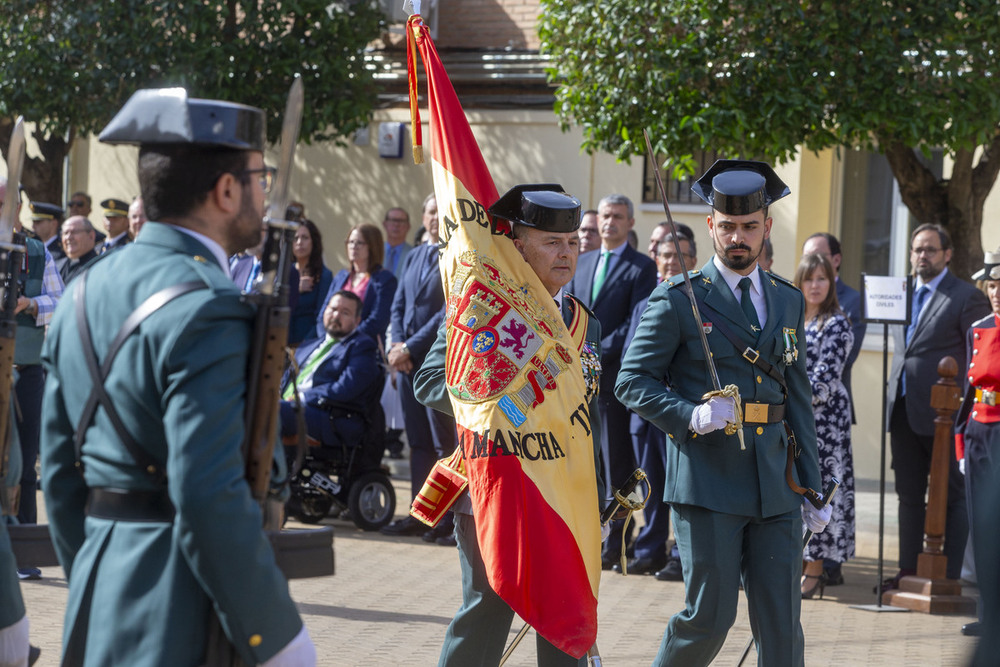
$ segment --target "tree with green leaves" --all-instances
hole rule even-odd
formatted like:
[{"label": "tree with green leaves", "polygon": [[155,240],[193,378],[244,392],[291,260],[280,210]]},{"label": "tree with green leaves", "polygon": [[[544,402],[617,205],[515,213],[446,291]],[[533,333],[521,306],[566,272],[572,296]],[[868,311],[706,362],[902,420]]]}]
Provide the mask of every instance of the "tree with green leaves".
[{"label": "tree with green leaves", "polygon": [[[951,232],[955,246],[951,269],[965,279],[980,265],[983,205],[1000,171],[1000,29],[996,3],[979,0],[942,0],[919,4],[894,0],[773,0],[769,2],[712,0],[614,0],[584,4],[574,0],[545,0],[539,26],[543,51],[552,56],[551,80],[558,84],[556,109],[565,128],[574,123],[582,127],[586,151],[606,150],[622,159],[645,152],[641,129],[648,128],[656,151],[669,156],[665,166],[679,176],[691,173],[695,150],[715,150],[731,156],[760,156],[783,164],[802,150],[816,151],[832,147],[862,148],[886,155],[905,203],[918,223],[939,222]],[[954,162],[949,179],[937,178],[920,158],[942,148]]]},{"label": "tree with green leaves", "polygon": [[371,72],[364,67],[364,49],[381,34],[383,14],[372,0],[298,0],[278,3],[259,0],[172,0],[5,0],[0,17],[0,148],[5,154],[16,115],[36,124],[35,136],[43,155],[26,159],[22,181],[31,199],[60,202],[64,159],[76,137],[99,132],[129,97],[139,88],[184,86],[192,97],[222,99],[258,106],[268,113],[268,140],[277,140],[288,90],[296,73],[304,78],[306,99],[301,136],[304,140],[340,140],[367,123],[376,102],[377,89]]}]

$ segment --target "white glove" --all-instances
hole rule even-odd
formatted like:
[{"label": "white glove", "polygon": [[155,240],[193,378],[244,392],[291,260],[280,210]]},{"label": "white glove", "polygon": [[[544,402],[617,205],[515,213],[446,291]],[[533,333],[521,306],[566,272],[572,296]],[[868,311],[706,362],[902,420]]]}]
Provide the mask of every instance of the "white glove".
[{"label": "white glove", "polygon": [[316,649],[304,625],[299,633],[281,650],[261,665],[261,667],[315,667],[317,660]]},{"label": "white glove", "polygon": [[964,457],[958,461],[959,470],[962,475],[965,475],[965,459]]},{"label": "white glove", "polygon": [[803,498],[802,505],[802,520],[808,530],[815,534],[822,533],[829,522],[832,514],[832,507],[826,504],[821,510],[817,510],[807,499]]},{"label": "white glove", "polygon": [[735,403],[733,397],[719,396],[714,396],[706,402],[696,406],[692,415],[690,423],[691,430],[700,435],[724,428],[728,423],[735,423]]}]

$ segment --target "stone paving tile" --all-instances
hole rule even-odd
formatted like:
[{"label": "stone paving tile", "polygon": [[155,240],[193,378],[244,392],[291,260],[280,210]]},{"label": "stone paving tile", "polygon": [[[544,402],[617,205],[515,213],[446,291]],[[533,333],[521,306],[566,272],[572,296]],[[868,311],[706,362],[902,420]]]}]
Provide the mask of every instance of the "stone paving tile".
[{"label": "stone paving tile", "polygon": [[[445,629],[461,599],[456,549],[425,543],[416,537],[391,538],[358,530],[351,523],[331,518],[328,523],[335,527],[336,574],[332,577],[291,581],[291,590],[319,651],[321,666],[419,666],[436,664]],[[877,580],[877,493],[859,493],[859,558],[844,566],[846,585],[827,589],[823,599],[802,602],[807,665],[965,665],[974,647],[974,640],[961,636],[959,629],[970,617],[863,611],[851,606],[875,603],[872,587]],[[659,582],[649,576],[622,576],[605,571],[601,584],[598,643],[606,666],[613,667],[648,665],[655,655],[669,616],[683,607],[683,587],[681,583]],[[32,641],[44,649],[38,667],[57,666],[66,588],[59,568],[44,568],[42,581],[22,583],[32,629]],[[745,601],[741,598],[737,619],[714,665],[735,665],[750,634]],[[534,639],[530,633],[507,664],[513,667],[535,665]],[[895,573],[895,540],[886,552],[885,576]],[[407,484],[400,479],[396,488],[401,501],[408,497]],[[895,521],[887,521],[886,534],[895,534]],[[516,620],[509,637],[518,631],[521,622]],[[757,663],[752,649],[747,664]],[[892,514],[896,503],[887,501]]]}]

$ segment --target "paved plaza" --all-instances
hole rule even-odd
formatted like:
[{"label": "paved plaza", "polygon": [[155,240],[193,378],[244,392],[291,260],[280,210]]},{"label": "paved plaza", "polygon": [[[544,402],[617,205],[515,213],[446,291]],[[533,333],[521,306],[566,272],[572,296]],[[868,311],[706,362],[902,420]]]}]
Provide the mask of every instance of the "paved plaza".
[{"label": "paved plaza", "polygon": [[[356,529],[352,523],[330,518],[335,534],[336,574],[332,577],[292,581],[291,590],[319,651],[321,666],[435,666],[447,623],[460,603],[460,582],[456,549],[425,543],[417,537],[392,538]],[[976,641],[960,634],[960,629],[971,617],[864,611],[851,605],[872,605],[876,600],[872,588],[877,580],[878,530],[878,493],[872,490],[857,493],[859,557],[844,567],[845,585],[827,589],[823,600],[804,601],[802,620],[806,638],[806,664],[849,666],[880,665],[966,665]],[[626,576],[605,572],[601,578],[598,645],[605,665],[613,667],[648,665],[656,653],[668,617],[683,607],[683,584],[657,581],[649,576]],[[60,634],[67,589],[60,568],[44,568],[42,580],[21,584],[31,623],[32,642],[43,649],[38,667],[58,666]],[[741,600],[738,618],[715,665],[735,665],[750,634],[745,601]],[[895,499],[891,493],[887,499],[885,575],[895,574]],[[529,635],[507,664],[513,666],[534,665],[534,641]],[[401,516],[408,496],[408,481],[396,480]],[[745,664],[757,664],[754,651]],[[512,638],[520,625],[518,621],[510,633]]]}]

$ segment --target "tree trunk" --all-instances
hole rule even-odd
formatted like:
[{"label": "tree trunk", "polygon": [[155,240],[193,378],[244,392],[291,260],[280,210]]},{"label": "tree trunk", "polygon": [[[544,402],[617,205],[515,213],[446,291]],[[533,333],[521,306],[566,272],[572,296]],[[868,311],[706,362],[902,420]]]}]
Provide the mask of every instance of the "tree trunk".
[{"label": "tree trunk", "polygon": [[984,148],[978,163],[973,167],[974,150],[959,149],[952,155],[954,162],[950,179],[938,179],[921,163],[915,150],[899,143],[883,144],[885,153],[900,189],[902,200],[916,220],[917,224],[936,223],[946,228],[951,236],[953,251],[949,270],[965,281],[982,266],[983,254],[981,234],[984,203],[1000,171],[1000,132]]},{"label": "tree trunk", "polygon": [[[36,141],[42,153],[42,157],[30,157],[26,155],[21,177],[21,184],[24,188],[23,205],[27,206],[28,201],[37,201],[56,204],[64,208],[63,193],[63,175],[64,161],[69,149],[69,144],[61,137],[52,136],[41,138],[37,136],[38,131],[35,127],[34,132]],[[8,153],[11,134],[14,124],[14,119],[3,117],[0,121],[0,147],[6,160]]]}]

